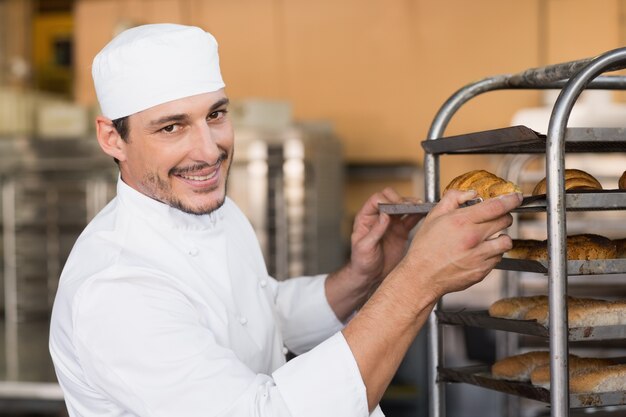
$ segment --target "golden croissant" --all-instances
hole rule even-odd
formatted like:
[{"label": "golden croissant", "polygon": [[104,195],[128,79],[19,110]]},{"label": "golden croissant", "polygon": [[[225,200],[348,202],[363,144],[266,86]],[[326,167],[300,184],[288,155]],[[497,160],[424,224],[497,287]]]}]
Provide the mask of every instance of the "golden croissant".
[{"label": "golden croissant", "polygon": [[501,195],[516,192],[521,192],[521,189],[515,184],[505,180],[485,170],[474,170],[458,176],[452,180],[444,190],[444,193],[451,189],[466,191],[469,190],[475,190],[481,198],[486,199],[495,197]]},{"label": "golden croissant", "polygon": [[[574,169],[565,169],[565,190],[602,190],[602,186],[596,178],[582,170]],[[546,194],[547,189],[546,178],[544,178],[536,185],[531,195],[539,195]]]}]

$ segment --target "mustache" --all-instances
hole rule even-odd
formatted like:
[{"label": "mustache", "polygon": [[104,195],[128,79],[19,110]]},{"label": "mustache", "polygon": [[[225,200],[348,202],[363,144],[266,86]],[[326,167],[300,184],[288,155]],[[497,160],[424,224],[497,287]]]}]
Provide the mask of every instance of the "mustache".
[{"label": "mustache", "polygon": [[227,152],[221,152],[217,160],[212,164],[204,162],[195,164],[187,167],[181,168],[173,168],[169,171],[169,175],[184,175],[195,171],[199,171],[203,169],[210,168],[220,164],[228,158]]}]

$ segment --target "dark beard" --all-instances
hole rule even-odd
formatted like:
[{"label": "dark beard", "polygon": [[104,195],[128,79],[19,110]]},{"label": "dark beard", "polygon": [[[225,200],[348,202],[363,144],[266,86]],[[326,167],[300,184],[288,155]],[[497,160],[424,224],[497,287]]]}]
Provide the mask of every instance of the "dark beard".
[{"label": "dark beard", "polygon": [[[182,211],[188,214],[195,215],[205,215],[209,214],[222,207],[225,202],[225,193],[224,196],[212,205],[208,207],[204,208],[199,208],[195,209],[184,205],[180,199],[172,198],[168,201],[164,203],[174,208]],[[228,176],[226,182],[226,184],[228,180]],[[230,167],[227,173],[228,174]]]},{"label": "dark beard", "polygon": [[[149,173],[144,176],[144,185],[148,185],[147,189],[152,191],[149,193],[143,192],[150,197],[162,203],[186,213],[199,216],[209,214],[222,207],[225,202],[226,192],[231,163],[229,163],[226,173],[226,177],[224,187],[224,196],[209,206],[196,208],[190,207],[186,205],[178,198],[172,195],[169,183],[163,180],[155,173]],[[203,165],[184,170],[171,170],[170,175],[183,173],[190,172],[195,169],[201,169],[207,165]],[[229,159],[225,153],[220,158],[221,162],[229,160],[232,161],[232,157]]]}]

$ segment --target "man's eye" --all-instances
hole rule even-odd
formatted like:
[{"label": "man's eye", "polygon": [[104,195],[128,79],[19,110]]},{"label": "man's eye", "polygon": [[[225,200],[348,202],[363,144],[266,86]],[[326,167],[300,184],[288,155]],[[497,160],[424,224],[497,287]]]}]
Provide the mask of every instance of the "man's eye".
[{"label": "man's eye", "polygon": [[227,110],[219,110],[209,114],[208,119],[209,120],[217,120],[221,119],[226,116]]},{"label": "man's eye", "polygon": [[162,128],[161,131],[162,131],[166,133],[172,133],[179,129],[177,124],[171,124],[173,125],[169,125]]}]

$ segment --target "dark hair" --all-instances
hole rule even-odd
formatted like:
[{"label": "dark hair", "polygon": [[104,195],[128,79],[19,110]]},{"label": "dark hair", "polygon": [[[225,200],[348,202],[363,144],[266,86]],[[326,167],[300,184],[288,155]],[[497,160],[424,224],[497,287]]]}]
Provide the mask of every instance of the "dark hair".
[{"label": "dark hair", "polygon": [[128,124],[128,116],[125,116],[114,120],[112,120],[112,123],[115,128],[122,139],[126,142],[128,142],[127,137],[128,139],[128,129],[129,131]]}]

